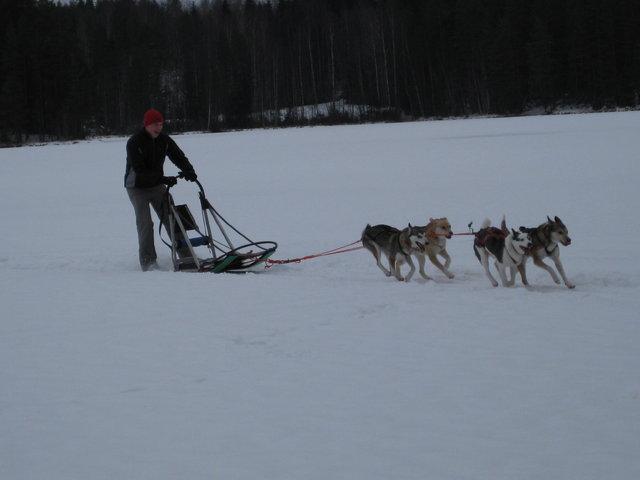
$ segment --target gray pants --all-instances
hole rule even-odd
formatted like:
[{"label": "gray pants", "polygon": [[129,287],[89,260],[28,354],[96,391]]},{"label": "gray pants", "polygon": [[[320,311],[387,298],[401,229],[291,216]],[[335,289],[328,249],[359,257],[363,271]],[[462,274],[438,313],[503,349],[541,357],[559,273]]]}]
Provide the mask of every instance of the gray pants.
[{"label": "gray pants", "polygon": [[[151,188],[126,188],[127,192],[134,209],[138,236],[139,250],[139,258],[140,264],[143,269],[156,261],[157,256],[154,244],[154,224],[151,216],[150,205],[152,206],[161,221],[164,228],[168,231],[169,227],[168,212],[168,206],[166,202],[166,186],[159,185]],[[185,252],[178,252],[180,256],[189,256],[188,248]]]}]

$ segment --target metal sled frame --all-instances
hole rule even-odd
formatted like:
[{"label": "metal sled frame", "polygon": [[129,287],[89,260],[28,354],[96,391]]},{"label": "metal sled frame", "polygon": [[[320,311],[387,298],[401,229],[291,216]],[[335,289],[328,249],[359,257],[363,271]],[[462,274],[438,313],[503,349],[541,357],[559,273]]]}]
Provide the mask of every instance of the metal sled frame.
[{"label": "metal sled frame", "polygon": [[[225,220],[206,198],[202,184],[198,180],[194,181],[200,189],[198,194],[204,223],[204,233],[200,230],[186,205],[175,205],[172,195],[169,192],[170,186],[167,190],[168,218],[169,224],[167,230],[170,238],[171,256],[175,271],[210,272],[216,273],[229,272],[239,273],[248,271],[260,266],[274,253],[277,247],[277,243],[270,241],[254,242],[239,231],[235,227]],[[226,230],[225,225],[247,242],[237,247],[234,246]],[[198,257],[194,248],[198,246],[206,246],[212,256],[204,259]],[[210,218],[214,221],[217,230],[226,243],[215,239]],[[177,252],[186,245],[190,255],[180,257]],[[188,231],[195,231],[199,236],[190,239]]]}]

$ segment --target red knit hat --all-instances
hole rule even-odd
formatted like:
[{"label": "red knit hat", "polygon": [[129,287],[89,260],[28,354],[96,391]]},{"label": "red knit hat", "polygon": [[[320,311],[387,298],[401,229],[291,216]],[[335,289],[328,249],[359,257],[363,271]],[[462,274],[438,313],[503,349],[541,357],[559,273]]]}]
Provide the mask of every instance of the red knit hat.
[{"label": "red knit hat", "polygon": [[156,123],[160,123],[164,122],[164,118],[160,112],[154,109],[150,109],[145,112],[143,119],[144,126],[146,127],[149,125]]}]

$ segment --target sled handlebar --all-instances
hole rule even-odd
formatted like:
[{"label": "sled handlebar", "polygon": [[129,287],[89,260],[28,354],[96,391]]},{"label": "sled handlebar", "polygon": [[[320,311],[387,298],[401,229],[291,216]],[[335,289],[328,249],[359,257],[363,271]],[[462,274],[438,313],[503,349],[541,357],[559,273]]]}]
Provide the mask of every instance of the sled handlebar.
[{"label": "sled handlebar", "polygon": [[[195,183],[196,183],[201,193],[204,195],[204,189],[201,183],[197,179],[192,181]],[[174,176],[173,178],[177,179],[176,180],[180,179],[181,180],[185,180],[184,174],[183,172],[179,172],[178,175]],[[168,186],[167,188],[168,190],[172,187]]]}]

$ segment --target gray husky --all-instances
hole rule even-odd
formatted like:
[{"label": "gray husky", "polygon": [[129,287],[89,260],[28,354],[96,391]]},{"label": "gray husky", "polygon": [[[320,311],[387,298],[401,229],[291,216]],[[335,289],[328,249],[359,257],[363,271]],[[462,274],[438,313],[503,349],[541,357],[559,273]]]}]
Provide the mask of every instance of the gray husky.
[{"label": "gray husky", "polygon": [[[368,224],[362,232],[361,240],[364,247],[371,252],[375,259],[378,267],[388,276],[393,276],[400,281],[409,281],[416,270],[411,256],[423,251],[426,240],[426,233],[424,227],[414,227],[410,224],[402,230],[383,224],[372,226]],[[404,262],[410,266],[410,270],[406,277],[401,276],[401,266]],[[381,262],[381,253],[388,257],[389,269],[385,268]]]},{"label": "gray husky", "polygon": [[[534,228],[520,227],[520,229],[530,234],[533,244],[533,246],[526,256],[531,256],[535,265],[545,270],[549,273],[556,284],[560,284],[560,280],[554,270],[542,260],[546,257],[551,257],[566,286],[571,289],[575,288],[575,285],[567,279],[559,253],[559,245],[568,246],[572,243],[567,228],[557,215],[553,220],[547,215],[547,222],[540,225]],[[526,276],[526,259],[518,268],[524,285],[529,285]],[[506,226],[503,220],[503,228]]]},{"label": "gray husky", "polygon": [[[493,286],[497,288],[498,284],[489,269],[489,258],[493,257],[503,285],[509,287],[515,286],[515,272],[526,260],[526,252],[533,246],[530,234],[522,229],[518,231],[512,230],[508,232],[491,226],[491,222],[487,218],[482,225],[482,229],[475,233],[473,249],[476,256],[482,265],[488,278]],[[510,270],[510,279],[507,279],[506,270]]]}]

